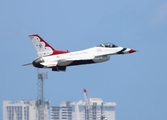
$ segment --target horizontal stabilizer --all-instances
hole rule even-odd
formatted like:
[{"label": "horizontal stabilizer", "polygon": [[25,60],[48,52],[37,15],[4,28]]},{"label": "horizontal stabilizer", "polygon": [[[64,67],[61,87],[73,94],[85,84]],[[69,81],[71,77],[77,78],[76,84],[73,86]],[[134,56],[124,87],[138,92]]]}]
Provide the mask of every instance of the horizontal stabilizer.
[{"label": "horizontal stabilizer", "polygon": [[57,66],[58,62],[44,62],[39,64],[49,67]]},{"label": "horizontal stabilizer", "polygon": [[26,63],[28,64],[24,64],[21,66],[28,66],[33,64],[31,63]]}]

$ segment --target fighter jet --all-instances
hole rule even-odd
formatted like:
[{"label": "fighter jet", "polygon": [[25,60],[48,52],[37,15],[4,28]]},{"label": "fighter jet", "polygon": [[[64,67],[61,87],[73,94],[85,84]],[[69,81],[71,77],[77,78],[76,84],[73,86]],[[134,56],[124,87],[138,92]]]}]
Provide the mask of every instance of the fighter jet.
[{"label": "fighter jet", "polygon": [[66,68],[70,66],[82,65],[87,64],[99,63],[104,62],[110,60],[110,56],[113,55],[123,54],[127,54],[136,52],[136,50],[128,48],[121,47],[111,43],[107,43],[101,44],[97,46],[83,50],[80,51],[70,52],[68,50],[62,51],[64,50],[57,50],[55,49],[51,46],[42,38],[37,34],[29,35],[29,36],[36,50],[38,57],[39,58],[35,59],[32,63],[25,64],[22,66],[32,65],[37,68],[49,68],[53,70],[51,71],[66,71]]}]

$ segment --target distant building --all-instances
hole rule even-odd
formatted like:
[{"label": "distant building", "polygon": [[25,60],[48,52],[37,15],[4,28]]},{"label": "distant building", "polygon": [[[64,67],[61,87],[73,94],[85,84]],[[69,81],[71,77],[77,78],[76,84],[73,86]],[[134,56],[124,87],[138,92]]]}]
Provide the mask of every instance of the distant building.
[{"label": "distant building", "polygon": [[[60,103],[60,106],[52,106],[51,109],[51,114],[50,119],[53,120],[84,120],[88,117],[86,117],[85,102],[84,102],[81,100],[77,102],[73,102],[65,101]],[[102,114],[102,110],[103,112],[103,113],[107,119],[108,120],[115,120],[115,109],[116,103],[114,102],[103,102],[101,98],[90,98],[91,111],[89,113],[89,119],[92,120],[99,120]]]},{"label": "distant building", "polygon": [[[11,101],[3,101],[3,120],[36,120],[38,119],[38,115],[37,117],[39,110],[37,107],[37,101],[35,100],[20,100],[14,103],[11,103]],[[45,111],[44,109],[44,116],[45,120],[48,120],[48,112],[47,107],[48,107],[45,103],[44,107]]]},{"label": "distant building", "polygon": [[72,106],[70,106],[70,102],[68,101],[62,101],[60,104],[60,106],[52,106],[51,109],[51,120],[72,120]]},{"label": "distant building", "polygon": [[34,100],[20,100],[22,101],[18,101],[15,103],[11,103],[11,101],[3,101],[3,120],[35,120],[36,118],[36,109],[35,105],[36,101]]}]

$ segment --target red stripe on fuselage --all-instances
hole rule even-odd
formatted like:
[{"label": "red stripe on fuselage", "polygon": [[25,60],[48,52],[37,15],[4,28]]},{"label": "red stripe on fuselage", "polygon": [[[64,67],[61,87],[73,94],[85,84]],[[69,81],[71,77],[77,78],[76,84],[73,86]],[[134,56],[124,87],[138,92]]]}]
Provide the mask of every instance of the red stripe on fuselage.
[{"label": "red stripe on fuselage", "polygon": [[52,54],[51,55],[63,54],[68,53],[69,53],[68,49],[67,51],[58,50],[54,50]]}]

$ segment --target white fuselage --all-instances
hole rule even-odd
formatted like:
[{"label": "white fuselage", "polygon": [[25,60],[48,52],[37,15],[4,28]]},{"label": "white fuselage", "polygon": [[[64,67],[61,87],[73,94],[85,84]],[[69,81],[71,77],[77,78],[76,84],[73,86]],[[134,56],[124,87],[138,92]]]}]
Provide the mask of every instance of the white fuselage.
[{"label": "white fuselage", "polygon": [[[121,51],[123,49],[122,47],[110,48],[94,47],[89,49],[73,52],[62,54],[55,55],[43,57],[44,62],[57,62],[58,60],[58,64],[56,65],[63,66],[70,66],[70,64],[76,61],[81,61],[82,61],[81,65],[82,64],[84,64],[84,60],[86,65],[87,64],[86,62],[91,60],[93,64],[94,63],[97,63],[107,61],[111,58],[110,57],[109,55],[113,55],[118,53],[117,52]],[[77,65],[79,65],[79,62],[78,63]]]},{"label": "white fuselage", "polygon": [[32,65],[37,68],[52,68],[52,71],[66,71],[66,67],[69,66],[79,65],[96,63],[108,61],[110,59],[110,55],[123,54],[132,53],[137,51],[135,50],[121,47],[111,43],[104,43],[92,48],[87,49],[79,51],[73,52],[66,51],[56,50],[51,46],[42,38],[37,34],[29,35],[29,36],[37,52],[38,58],[31,63],[25,64],[22,66]]}]

